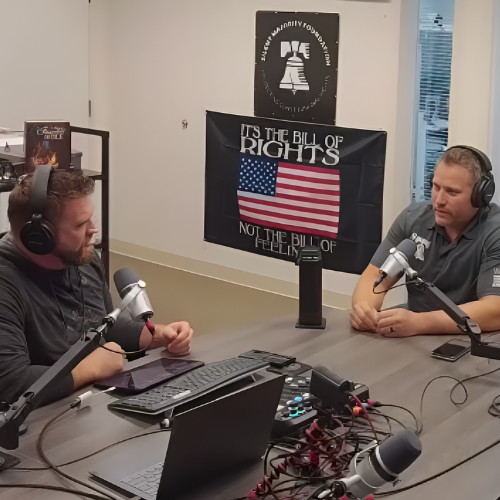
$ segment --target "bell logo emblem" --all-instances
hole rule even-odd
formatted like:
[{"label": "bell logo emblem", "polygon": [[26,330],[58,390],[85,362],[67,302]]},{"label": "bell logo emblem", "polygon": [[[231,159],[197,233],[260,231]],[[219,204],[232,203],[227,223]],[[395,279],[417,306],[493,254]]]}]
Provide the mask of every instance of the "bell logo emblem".
[{"label": "bell logo emblem", "polygon": [[294,96],[297,90],[309,91],[309,85],[305,77],[304,70],[304,62],[298,54],[302,54],[305,59],[309,59],[309,43],[302,43],[298,41],[281,41],[281,57],[283,58],[291,55],[287,60],[284,75],[280,83],[280,88],[292,90]]}]

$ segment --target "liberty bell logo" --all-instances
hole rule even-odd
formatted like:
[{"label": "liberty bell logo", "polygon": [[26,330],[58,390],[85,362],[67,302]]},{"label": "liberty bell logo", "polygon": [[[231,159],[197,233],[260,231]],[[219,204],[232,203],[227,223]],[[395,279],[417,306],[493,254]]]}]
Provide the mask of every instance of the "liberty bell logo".
[{"label": "liberty bell logo", "polygon": [[297,90],[309,91],[309,85],[304,74],[304,62],[297,54],[302,54],[305,59],[309,59],[309,43],[305,43],[297,41],[281,41],[281,58],[286,57],[290,54],[292,54],[287,60],[284,75],[280,83],[280,88],[292,90],[293,94],[295,94]]}]

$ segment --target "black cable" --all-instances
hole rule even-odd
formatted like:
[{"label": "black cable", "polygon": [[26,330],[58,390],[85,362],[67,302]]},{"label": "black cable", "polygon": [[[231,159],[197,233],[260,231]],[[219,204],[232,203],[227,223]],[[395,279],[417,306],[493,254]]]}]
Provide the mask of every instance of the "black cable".
[{"label": "black cable", "polygon": [[498,440],[476,453],[456,464],[450,467],[439,473],[418,482],[405,487],[396,489],[389,492],[378,493],[374,494],[375,497],[379,497],[392,495],[398,493],[408,490],[426,483],[439,477],[455,469],[473,459],[483,453],[487,451],[495,446],[500,443],[500,438]]},{"label": "black cable", "polygon": [[[308,486],[311,486],[311,483],[306,481],[302,485],[298,486],[297,490],[292,493],[291,494],[291,491],[289,496],[290,500],[294,500],[298,495],[304,495],[308,493],[301,493],[302,490]],[[311,500],[312,498],[311,494],[307,494],[309,495],[304,499],[302,500]],[[313,490],[313,494],[314,492],[316,490]]]},{"label": "black cable", "polygon": [[403,429],[407,429],[407,425],[406,427],[402,422],[398,420],[394,417],[384,414],[380,413],[383,415],[387,418],[394,421],[395,422],[400,425]]},{"label": "black cable", "polygon": [[[389,434],[392,435],[392,428],[389,417],[378,410],[374,409],[373,410],[377,416],[378,415],[382,416],[385,418],[388,425],[389,430]],[[399,421],[398,423],[400,423]]]},{"label": "black cable", "polygon": [[406,282],[399,285],[396,285],[389,288],[385,290],[377,292],[375,290],[376,287],[373,288],[373,293],[376,294],[382,294],[399,287],[406,286],[410,284],[416,284],[420,282],[417,280],[409,280],[411,281],[406,281]]},{"label": "black cable", "polygon": [[319,493],[323,490],[325,489],[326,485],[322,484],[310,493],[304,500],[311,500]]},{"label": "black cable", "polygon": [[[384,404],[380,403],[375,405],[377,406],[375,407],[393,407],[401,409],[409,413],[413,418],[415,422],[416,428],[418,428],[418,425],[417,418],[413,412],[412,412],[408,409],[402,406],[391,404]],[[455,384],[458,385],[460,384]],[[452,391],[453,393],[453,388]]]},{"label": "black cable", "polygon": [[150,343],[144,348],[134,351],[116,351],[108,348],[104,345],[99,345],[98,347],[113,353],[124,355],[135,354],[141,353],[146,351],[150,348],[153,343],[154,339],[154,335],[152,333],[152,337]]},{"label": "black cable", "polygon": [[44,462],[56,473],[69,480],[77,483],[98,493],[103,496],[100,497],[101,499],[106,498],[114,500],[116,497],[109,495],[95,487],[70,475],[62,471],[54,464],[48,458],[42,448],[42,445],[45,433],[51,424],[70,410],[76,407],[81,403],[77,400],[50,419],[44,426],[41,431],[37,440],[37,449]]},{"label": "black cable", "polygon": [[425,393],[430,384],[436,380],[443,378],[448,378],[454,380],[463,387],[465,393],[465,397],[463,402],[458,404],[463,404],[468,398],[468,393],[466,388],[461,381],[454,377],[446,375],[441,375],[443,376],[438,376],[430,380],[425,387],[422,393],[420,403],[420,413],[417,426],[416,433],[419,436],[423,429],[422,417],[423,409],[423,401]]},{"label": "black cable", "polygon": [[500,398],[500,395],[494,398],[489,408],[488,409],[488,413],[493,416],[498,418],[500,417],[500,413],[499,402],[495,401],[499,398]]},{"label": "black cable", "polygon": [[[433,378],[425,387],[421,397],[420,412],[420,423],[422,420],[423,400],[425,392],[429,385],[434,381],[440,378],[451,378],[457,382],[450,392],[450,398],[453,403],[457,405],[464,404],[468,398],[468,394],[463,382],[484,376],[500,370],[500,368],[495,369],[495,370],[461,380],[456,379],[455,377],[447,376],[441,376]],[[499,439],[478,452],[437,474],[418,482],[403,488],[399,488],[388,492],[380,493],[373,495],[376,497],[388,496],[411,489],[435,479],[455,469],[487,451],[500,443],[500,439]],[[452,397],[453,390],[459,385],[463,386],[465,397],[462,402],[455,402]],[[497,406],[500,402],[496,402],[500,395],[493,399],[493,401],[487,412],[491,415],[500,417],[500,408]],[[492,407],[499,415],[492,413]],[[422,426],[417,433],[418,435],[422,430]]]},{"label": "black cable", "polygon": [[[422,411],[423,397],[428,386],[435,380],[439,378],[451,378],[457,382],[450,393],[450,399],[456,405],[465,403],[468,397],[468,394],[463,382],[490,374],[500,369],[499,368],[486,373],[472,377],[466,378],[461,381],[451,376],[444,376],[436,377],[429,382],[424,389],[421,399],[420,416],[420,421],[422,418]],[[420,485],[424,484],[441,476],[457,468],[492,448],[500,443],[500,439],[499,439],[478,452],[441,472],[423,480],[403,488],[401,488],[387,492],[376,494],[374,496],[379,497],[392,495],[401,492],[406,491]],[[452,398],[452,392],[457,385],[462,385],[465,393],[464,401],[459,403],[455,402]],[[500,408],[497,406],[500,402],[495,401],[500,397],[500,395],[493,399],[493,401],[488,410],[488,413],[496,417],[500,417]],[[492,412],[492,408],[498,413],[496,414]]]},{"label": "black cable", "polygon": [[[87,455],[73,460],[65,463],[56,465],[56,467],[62,467],[67,466],[91,457],[106,450],[124,442],[138,438],[153,434],[164,432],[170,432],[170,429],[166,429],[162,430],[158,430],[134,436],[118,441],[98,450]],[[8,470],[27,471],[34,471],[49,470],[51,467],[35,468],[24,468],[12,467]]]},{"label": "black cable", "polygon": [[450,394],[450,399],[455,405],[459,405],[464,404],[467,398],[462,402],[455,402],[452,397],[453,393],[457,386],[462,384],[463,386],[463,382],[469,381],[478,378],[494,373],[500,370],[500,367],[485,373],[478,375],[466,378],[461,380],[461,383],[458,383],[451,389]]},{"label": "black cable", "polygon": [[9,483],[0,483],[0,488],[16,488],[39,489],[45,489],[65,492],[80,496],[84,496],[91,499],[98,500],[108,500],[108,497],[100,496],[74,489],[67,488],[58,486],[54,486],[45,484],[39,484],[29,483],[25,484]]}]

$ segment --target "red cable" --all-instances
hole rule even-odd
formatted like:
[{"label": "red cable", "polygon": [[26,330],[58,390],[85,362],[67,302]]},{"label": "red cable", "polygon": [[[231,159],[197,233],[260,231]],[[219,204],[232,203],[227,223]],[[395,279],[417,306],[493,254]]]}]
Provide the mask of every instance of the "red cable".
[{"label": "red cable", "polygon": [[145,325],[148,329],[153,336],[155,332],[155,325],[149,320],[148,319],[145,323]]},{"label": "red cable", "polygon": [[355,399],[356,403],[361,409],[365,416],[374,434],[375,438],[376,441],[379,442],[378,437],[375,430],[373,425],[369,417],[367,412],[362,403],[356,396],[351,394],[351,396]]}]

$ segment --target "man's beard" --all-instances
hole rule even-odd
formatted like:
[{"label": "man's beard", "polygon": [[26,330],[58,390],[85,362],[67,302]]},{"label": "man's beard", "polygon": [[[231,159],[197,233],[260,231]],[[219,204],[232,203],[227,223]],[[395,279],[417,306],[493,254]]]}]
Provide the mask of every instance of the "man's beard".
[{"label": "man's beard", "polygon": [[82,245],[79,249],[71,252],[68,251],[61,255],[58,256],[66,266],[81,266],[86,265],[91,263],[94,257],[94,247],[92,246],[89,247]]}]

